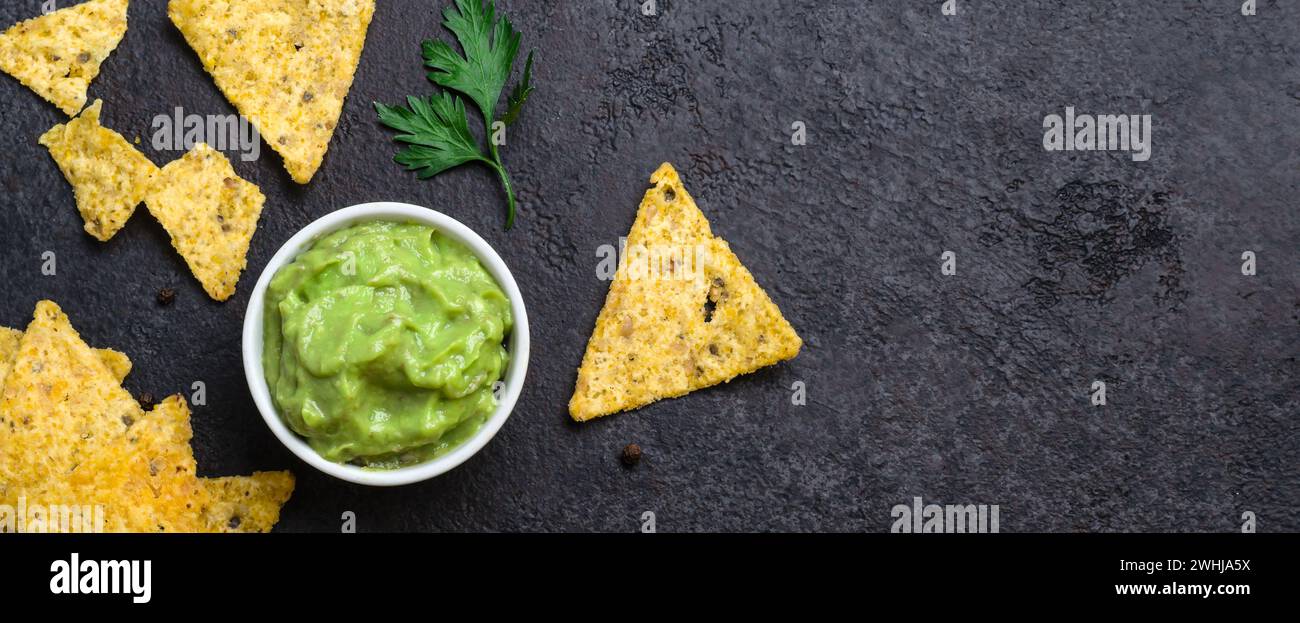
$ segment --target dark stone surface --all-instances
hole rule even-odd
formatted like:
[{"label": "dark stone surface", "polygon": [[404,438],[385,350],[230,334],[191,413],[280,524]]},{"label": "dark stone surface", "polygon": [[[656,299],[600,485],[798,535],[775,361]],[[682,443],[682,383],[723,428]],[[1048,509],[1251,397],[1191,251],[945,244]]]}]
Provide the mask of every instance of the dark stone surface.
[{"label": "dark stone surface", "polygon": [[[419,42],[440,30],[432,1],[381,0],[355,84],[323,168],[308,187],[294,186],[268,147],[259,162],[234,164],[269,197],[237,295],[224,305],[209,301],[144,209],[107,245],[83,235],[71,191],[36,138],[63,115],[8,77],[0,78],[0,261],[3,271],[0,323],[23,326],[41,297],[59,301],[91,344],[125,350],[135,362],[128,389],[163,396],[205,381],[210,403],[194,411],[194,444],[204,476],[288,468],[298,475],[298,489],[284,511],[281,530],[337,530],[343,511],[356,511],[359,530],[636,530],[643,510],[656,512],[658,530],[888,530],[891,506],[921,495],[928,502],[999,504],[1003,531],[1238,531],[1243,511],[1257,513],[1260,531],[1300,530],[1299,423],[1300,215],[1300,5],[1261,0],[1258,17],[1242,18],[1236,1],[962,2],[958,17],[943,18],[933,2],[660,2],[658,17],[643,17],[634,1],[504,2],[527,47],[538,47],[536,92],[504,151],[523,202],[518,227],[503,233],[503,197],[488,169],[466,168],[421,182],[389,161],[396,150],[369,105],[433,91],[419,63]],[[494,441],[469,463],[431,482],[390,491],[332,481],[293,458],[267,430],[246,392],[239,349],[240,324],[253,281],[271,255],[295,230],[331,210],[371,200],[408,201],[446,211],[487,237],[512,267],[525,293],[535,336],[529,381],[514,415]],[[650,172],[662,161],[673,161],[708,216],[802,334],[807,346],[796,360],[684,398],[579,426],[568,422],[565,409],[585,343],[608,286],[595,278],[596,248],[626,234]],[[159,165],[181,155],[149,148],[151,119],[178,106],[199,114],[233,112],[155,1],[136,1],[127,37],[90,90],[105,101],[104,123],[134,138]],[[1088,113],[1153,114],[1154,156],[1140,164],[1119,153],[1044,153],[1042,118],[1069,105]],[[37,0],[0,7],[5,24],[38,11]],[[638,467],[620,465],[621,448],[634,441],[645,450]],[[1107,380],[1109,405],[1089,406],[1090,385]],[[1244,249],[1259,254],[1258,276],[1239,274]],[[958,253],[958,276],[940,276],[942,251]],[[40,276],[40,256],[57,252],[58,276]],[[808,406],[791,406],[790,386],[805,381]],[[794,121],[807,123],[808,145],[790,145]],[[171,307],[155,302],[164,286],[178,291]]]}]

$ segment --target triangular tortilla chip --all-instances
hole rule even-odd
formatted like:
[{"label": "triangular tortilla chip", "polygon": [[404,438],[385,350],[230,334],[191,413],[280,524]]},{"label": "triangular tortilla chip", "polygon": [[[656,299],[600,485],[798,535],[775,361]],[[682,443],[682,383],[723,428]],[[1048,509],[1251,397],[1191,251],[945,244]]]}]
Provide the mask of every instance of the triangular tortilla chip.
[{"label": "triangular tortilla chip", "polygon": [[[15,530],[29,532],[210,532],[269,531],[278,520],[279,508],[293,492],[293,477],[286,472],[259,473],[243,478],[200,479],[196,475],[189,407],[180,395],[167,398],[146,415],[112,382],[101,359],[130,364],[124,355],[110,351],[92,351],[80,339],[54,303],[38,303],[36,318],[25,333],[0,327],[0,364],[13,363],[0,400],[0,532]],[[27,511],[16,526],[13,513],[3,511],[25,506]]]},{"label": "triangular tortilla chip", "polygon": [[89,83],[98,75],[102,63],[118,45],[127,30],[127,0],[92,0],[18,23],[0,35],[0,70],[10,74],[42,97],[58,106],[67,116],[75,116],[85,105]]},{"label": "triangular tortilla chip", "polygon": [[109,523],[111,531],[142,532],[268,532],[278,521],[280,508],[291,496],[295,481],[289,472],[258,472],[246,477],[196,478],[196,461],[190,443],[192,436],[189,407],[180,395],[170,397],[157,405],[127,436],[135,450],[126,482],[116,489],[115,497],[105,503],[110,508]]},{"label": "triangular tortilla chip", "polygon": [[652,188],[647,191],[626,241],[625,261],[621,262],[585,352],[569,407],[571,418],[581,421],[642,406],[663,398],[676,397],[794,357],[803,342],[722,239],[713,236],[708,221],[682,185],[672,165],[665,164],[651,177]]},{"label": "triangular tortilla chip", "polygon": [[40,487],[24,491],[29,503],[95,505],[101,507],[105,519],[103,529],[108,532],[200,532],[206,529],[199,510],[208,504],[206,493],[199,485],[195,473],[196,467],[189,441],[192,435],[187,405],[179,396],[173,396],[159,404],[119,436],[114,443],[99,449],[63,478],[44,482]]},{"label": "triangular tortilla chip", "polygon": [[256,126],[269,145],[280,154],[291,177],[301,185],[309,182],[322,162],[353,81],[375,6],[374,0],[171,0],[167,12],[228,100]]},{"label": "triangular tortilla chip", "polygon": [[208,504],[208,495],[196,476],[196,463],[190,443],[192,432],[189,407],[181,396],[171,396],[158,405],[126,435],[134,450],[128,480],[116,492],[116,499],[107,504],[111,515],[122,515],[126,520],[125,525],[113,527],[114,531],[143,532],[206,532],[201,510]]},{"label": "triangular tortilla chip", "polygon": [[141,417],[142,413],[135,399],[121,387],[100,356],[82,341],[58,306],[48,301],[38,303],[33,321],[22,336],[0,396],[0,489],[63,478],[97,450],[112,442]]},{"label": "triangular tortilla chip", "polygon": [[102,241],[107,241],[123,226],[146,195],[151,181],[159,169],[120,134],[99,125],[102,100],[97,100],[76,118],[66,124],[57,125],[40,137],[39,142],[47,148],[74,189],[78,208],[84,220],[87,233]]},{"label": "triangular tortilla chip", "polygon": [[[97,450],[65,477],[19,491],[29,507],[73,504],[79,507],[100,507],[105,532],[268,532],[278,520],[280,507],[289,499],[295,482],[288,472],[259,472],[250,477],[197,478],[195,460],[189,443],[192,436],[189,409],[182,397],[174,395],[161,403],[121,436],[117,443]],[[67,532],[69,528],[48,526],[47,531]]]},{"label": "triangular tortilla chip", "polygon": [[[13,357],[17,350],[24,332],[6,327],[0,327],[0,390],[4,389],[4,381],[13,362]],[[101,360],[120,384],[129,373],[132,368],[132,363],[128,356],[120,352],[109,349],[94,349],[96,354]]]},{"label": "triangular tortilla chip", "polygon": [[168,164],[160,170],[146,199],[146,206],[168,233],[175,249],[184,257],[192,272],[212,298],[222,302],[230,297],[246,264],[246,254],[265,200],[258,187],[238,177],[227,157],[201,142],[183,157]]},{"label": "triangular tortilla chip", "polygon": [[287,502],[294,488],[294,479],[290,472],[257,472],[248,477],[199,478],[200,485],[210,499],[209,504],[203,511],[206,532],[269,532],[278,521],[281,507]]}]

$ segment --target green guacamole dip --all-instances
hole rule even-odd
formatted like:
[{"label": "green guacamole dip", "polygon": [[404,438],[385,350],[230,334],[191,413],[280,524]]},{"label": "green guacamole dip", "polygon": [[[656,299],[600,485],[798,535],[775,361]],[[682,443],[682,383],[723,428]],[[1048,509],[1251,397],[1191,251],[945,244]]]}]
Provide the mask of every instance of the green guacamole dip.
[{"label": "green guacamole dip", "polygon": [[278,412],[292,430],[306,438],[313,449],[328,460],[389,469],[426,461],[445,453],[472,437],[497,407],[492,385],[501,378],[510,358],[502,344],[512,325],[510,304],[500,287],[467,247],[426,225],[380,221],[355,225],[327,235],[276,273],[266,292],[263,367]]}]

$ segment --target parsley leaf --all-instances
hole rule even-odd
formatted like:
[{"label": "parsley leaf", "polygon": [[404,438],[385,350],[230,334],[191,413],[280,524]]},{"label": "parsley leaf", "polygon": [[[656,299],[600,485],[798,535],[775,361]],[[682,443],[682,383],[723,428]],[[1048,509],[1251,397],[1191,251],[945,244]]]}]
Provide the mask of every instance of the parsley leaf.
[{"label": "parsley leaf", "polygon": [[534,55],[530,51],[526,62],[523,77],[513,90],[509,96],[507,112],[500,120],[507,125],[511,125],[517,120],[523,105],[527,100],[529,96],[535,89],[531,84],[532,67]]},{"label": "parsley leaf", "polygon": [[[505,115],[497,122],[495,112],[517,56],[521,37],[505,16],[497,16],[493,0],[455,0],[455,4],[443,10],[443,25],[455,35],[464,54],[458,53],[448,42],[431,40],[423,42],[422,51],[429,79],[447,90],[426,98],[408,97],[406,107],[374,103],[381,123],[398,132],[394,139],[407,145],[394,160],[426,179],[451,168],[474,161],[482,162],[497,172],[508,200],[506,229],[512,228],[516,211],[516,200],[511,182],[500,155],[498,136],[503,136],[504,128],[517,120],[524,104],[535,89],[531,84],[533,53],[528,56],[522,78],[509,95]],[[450,91],[461,93],[476,105],[482,115],[488,148],[483,151],[470,131],[464,100]]]},{"label": "parsley leaf", "polygon": [[407,97],[409,108],[391,107],[375,103],[381,122],[401,133],[396,136],[395,140],[411,145],[396,156],[395,161],[417,172],[421,179],[427,179],[450,168],[475,160],[488,162],[468,128],[464,104],[461,99],[448,93],[423,98]]},{"label": "parsley leaf", "polygon": [[441,86],[466,94],[477,104],[485,120],[494,118],[494,112],[502,90],[509,77],[519,47],[521,35],[515,31],[507,18],[496,19],[493,2],[489,0],[486,7],[478,0],[456,0],[456,7],[446,7],[443,13],[445,26],[455,34],[464,52],[464,58],[444,41],[424,41],[423,52],[426,66],[435,70],[429,73],[429,78]]}]

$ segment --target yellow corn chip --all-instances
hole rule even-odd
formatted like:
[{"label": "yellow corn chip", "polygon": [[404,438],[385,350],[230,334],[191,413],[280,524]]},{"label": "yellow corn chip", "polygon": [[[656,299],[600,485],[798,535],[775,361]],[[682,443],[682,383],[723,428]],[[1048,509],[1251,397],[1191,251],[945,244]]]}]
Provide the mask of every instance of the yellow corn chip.
[{"label": "yellow corn chip", "polygon": [[168,11],[171,19],[200,58],[205,69],[235,108],[253,123],[270,146],[280,154],[291,177],[301,185],[309,182],[322,162],[353,81],[375,6],[374,0],[170,0]]},{"label": "yellow corn chip", "polygon": [[64,479],[48,482],[38,491],[29,491],[29,500],[47,500],[70,499],[80,505],[91,503],[102,506],[105,517],[105,530],[109,532],[201,532],[205,528],[200,511],[207,503],[206,492],[197,484],[195,461],[188,442],[192,436],[188,409],[182,397],[174,396],[160,403],[120,436],[112,445],[98,450]]},{"label": "yellow corn chip", "polygon": [[[0,505],[26,506],[25,524],[14,525],[13,516],[0,513],[0,531],[55,532],[102,530],[113,532],[204,532],[269,531],[278,520],[279,508],[292,494],[293,478],[288,472],[259,473],[243,478],[200,479],[196,476],[189,408],[181,396],[171,396],[145,415],[119,387],[113,394],[105,358],[130,365],[125,356],[113,351],[91,351],[79,338],[54,303],[38,303],[36,319],[25,333],[0,327],[0,364],[13,363],[0,400]],[[50,415],[37,418],[32,415],[44,408]]]},{"label": "yellow corn chip", "polygon": [[[0,327],[0,390],[3,389],[4,381],[12,362],[13,354],[17,352],[23,332],[12,328]],[[132,363],[126,354],[110,349],[94,349],[96,354],[101,360],[120,384],[129,373],[132,368]]]},{"label": "yellow corn chip", "polygon": [[25,485],[64,477],[97,450],[112,442],[142,415],[139,405],[118,383],[99,355],[83,342],[58,306],[43,300],[37,306],[34,319],[22,337],[0,395],[0,488]]},{"label": "yellow corn chip", "polygon": [[98,100],[67,124],[56,125],[40,138],[40,143],[46,146],[75,191],[78,208],[84,220],[87,233],[102,241],[107,241],[123,226],[146,195],[150,182],[159,169],[119,134],[100,125],[99,120],[102,102]]},{"label": "yellow corn chip", "polygon": [[680,396],[794,357],[803,343],[790,325],[721,238],[714,237],[707,220],[686,191],[672,165],[665,164],[651,177],[652,188],[647,191],[626,242],[626,251],[585,352],[569,407],[571,418],[581,421],[642,406],[660,399]]},{"label": "yellow corn chip", "polygon": [[28,504],[91,506],[99,507],[104,518],[103,529],[108,532],[198,532],[206,529],[199,510],[207,505],[206,492],[198,484],[193,456],[188,443],[192,435],[189,423],[189,412],[183,400],[173,396],[159,404],[109,445],[98,449],[66,475],[23,490]]},{"label": "yellow corn chip", "polygon": [[258,187],[238,177],[226,156],[204,144],[198,144],[183,157],[164,166],[157,175],[146,200],[147,207],[168,233],[175,248],[183,257],[210,297],[223,302],[234,293],[237,282],[246,264],[246,254],[265,200]]},{"label": "yellow corn chip", "polygon": [[66,114],[73,117],[85,105],[89,83],[98,75],[102,63],[118,45],[127,30],[127,0],[92,0],[18,23],[0,35],[0,70],[10,74],[42,97],[58,106]]},{"label": "yellow corn chip", "polygon": [[140,491],[151,494],[155,523],[171,527],[170,531],[198,531],[202,529],[198,511],[207,503],[205,493],[198,483],[195,460],[191,446],[192,430],[188,405],[180,395],[174,395],[158,404],[128,436],[141,450],[140,464],[145,466],[147,488]]},{"label": "yellow corn chip", "polygon": [[207,531],[214,532],[268,532],[279,520],[280,508],[287,502],[294,488],[294,477],[288,472],[257,472],[249,477],[204,478],[199,480],[211,501],[203,513]]},{"label": "yellow corn chip", "polygon": [[202,532],[207,530],[200,511],[208,504],[208,497],[196,476],[196,464],[190,444],[192,433],[189,408],[181,396],[172,396],[157,405],[127,436],[137,450],[131,461],[130,479],[118,490],[118,503],[108,506],[126,516],[127,524],[114,531]]},{"label": "yellow corn chip", "polygon": [[280,507],[287,501],[293,491],[293,477],[286,472],[259,472],[250,477],[197,478],[195,461],[189,444],[192,434],[188,407],[181,396],[173,396],[162,402],[124,435],[122,443],[100,451],[82,465],[67,480],[28,493],[28,499],[47,504],[49,500],[74,499],[79,504],[95,504],[104,508],[106,532],[267,532],[278,522]]}]

